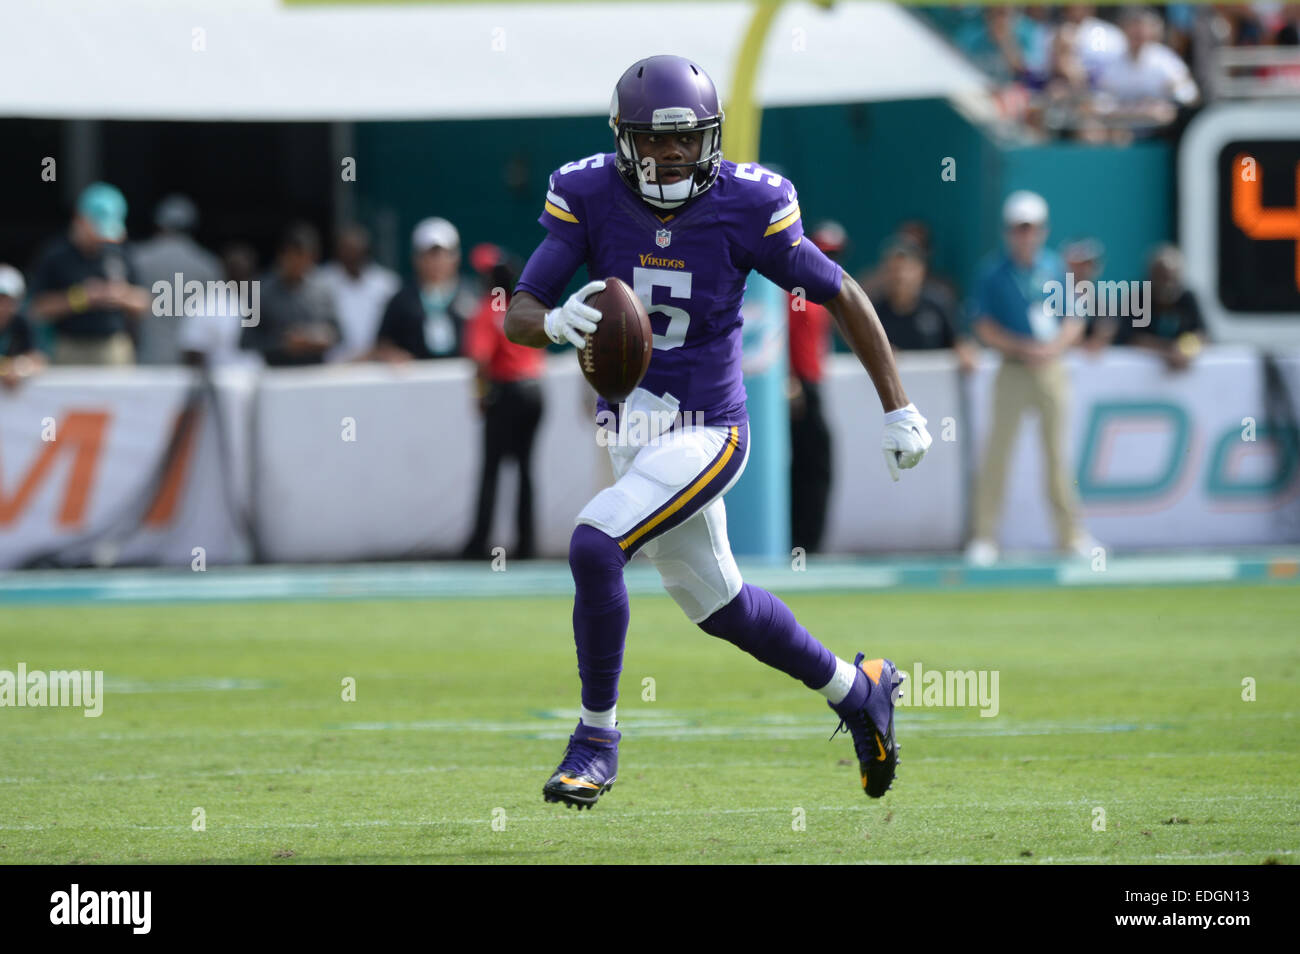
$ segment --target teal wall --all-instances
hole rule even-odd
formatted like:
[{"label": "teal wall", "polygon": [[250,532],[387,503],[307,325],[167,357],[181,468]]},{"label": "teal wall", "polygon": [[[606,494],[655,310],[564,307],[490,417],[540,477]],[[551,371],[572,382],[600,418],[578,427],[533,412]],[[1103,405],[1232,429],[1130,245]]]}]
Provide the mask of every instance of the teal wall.
[{"label": "teal wall", "polygon": [[409,235],[414,224],[426,216],[441,215],[459,227],[464,250],[481,241],[494,241],[526,257],[545,234],[538,223],[549,173],[566,162],[611,148],[612,135],[606,123],[598,118],[383,123],[360,123],[355,126],[354,139],[357,164],[356,216],[382,236],[391,232],[396,240],[396,260],[384,262],[409,275]]},{"label": "teal wall", "polygon": [[1000,180],[1006,191],[1023,187],[1042,193],[1049,201],[1051,213],[1051,245],[1082,236],[1098,237],[1107,248],[1103,278],[1114,280],[1145,279],[1145,263],[1150,248],[1156,243],[1173,239],[1174,216],[1173,151],[1166,143],[1145,143],[1121,149],[1101,148],[1062,143],[1009,149],[1001,154]]},{"label": "teal wall", "polygon": [[[976,128],[963,120],[945,101],[916,101],[766,110],[762,130],[763,161],[776,164],[797,184],[806,228],[823,218],[835,218],[848,229],[853,245],[844,265],[855,274],[876,261],[881,245],[905,219],[922,219],[931,225],[934,270],[954,277],[963,287],[988,245],[978,226],[996,211],[997,199],[986,186],[996,168],[996,150]],[[949,157],[955,160],[956,181],[941,181],[943,161]]]},{"label": "teal wall", "polygon": [[[837,218],[849,231],[853,245],[844,264],[855,273],[874,261],[882,241],[904,220],[917,217],[930,223],[933,236],[933,267],[966,289],[981,257],[998,244],[1000,200],[1013,189],[1029,188],[1042,193],[1052,206],[1052,245],[1083,234],[1099,238],[1107,248],[1106,278],[1139,278],[1148,247],[1172,236],[1172,152],[1166,143],[1146,144],[1122,149],[1061,143],[1000,148],[942,100],[916,101],[771,109],[764,113],[761,157],[797,184],[806,226],[822,218]],[[587,118],[358,124],[355,129],[357,217],[381,232],[380,252],[405,273],[409,273],[406,241],[413,224],[426,215],[443,215],[457,224],[467,248],[480,241],[496,241],[526,256],[544,235],[537,221],[548,174],[562,163],[612,147],[612,135],[603,118]],[[944,157],[956,160],[956,181],[941,181]]]}]

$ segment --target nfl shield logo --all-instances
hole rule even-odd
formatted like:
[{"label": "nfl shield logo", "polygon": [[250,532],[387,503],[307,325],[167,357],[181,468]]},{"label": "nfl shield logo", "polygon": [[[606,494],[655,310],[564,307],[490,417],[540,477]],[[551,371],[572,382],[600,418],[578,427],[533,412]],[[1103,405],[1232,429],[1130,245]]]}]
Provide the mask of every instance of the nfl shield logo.
[{"label": "nfl shield logo", "polygon": [[661,229],[656,232],[656,243],[658,247],[665,248],[669,246],[671,239],[671,232],[667,229]]}]

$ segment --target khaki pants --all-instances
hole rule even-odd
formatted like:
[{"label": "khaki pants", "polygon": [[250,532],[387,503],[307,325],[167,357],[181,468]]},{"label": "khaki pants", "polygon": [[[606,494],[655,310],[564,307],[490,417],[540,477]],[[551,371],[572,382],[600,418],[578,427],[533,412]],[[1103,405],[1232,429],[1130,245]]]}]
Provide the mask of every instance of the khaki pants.
[{"label": "khaki pants", "polygon": [[130,337],[124,332],[119,332],[104,338],[81,338],[58,334],[55,341],[52,362],[56,365],[131,365],[135,363],[134,347]]},{"label": "khaki pants", "polygon": [[1069,547],[1077,535],[1077,496],[1065,456],[1064,443],[1069,392],[1067,370],[1062,362],[1055,361],[1032,368],[1020,362],[1004,359],[994,385],[993,416],[975,501],[974,538],[996,540],[1004,494],[1006,473],[1024,412],[1034,408],[1039,414],[1047,480],[1046,491],[1051,502],[1059,543],[1063,549]]}]

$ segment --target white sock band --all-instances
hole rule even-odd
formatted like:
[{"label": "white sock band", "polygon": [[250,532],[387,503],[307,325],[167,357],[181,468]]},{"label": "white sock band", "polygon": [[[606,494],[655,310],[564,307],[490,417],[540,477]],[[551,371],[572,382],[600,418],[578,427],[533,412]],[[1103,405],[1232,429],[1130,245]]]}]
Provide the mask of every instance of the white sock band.
[{"label": "white sock band", "polygon": [[836,657],[836,670],[831,680],[825,686],[818,690],[822,694],[833,704],[837,704],[844,699],[852,688],[856,679],[857,667],[841,658]]},{"label": "white sock band", "polygon": [[580,706],[580,721],[588,727],[597,728],[607,728],[612,729],[616,727],[616,706],[602,712],[594,712]]}]

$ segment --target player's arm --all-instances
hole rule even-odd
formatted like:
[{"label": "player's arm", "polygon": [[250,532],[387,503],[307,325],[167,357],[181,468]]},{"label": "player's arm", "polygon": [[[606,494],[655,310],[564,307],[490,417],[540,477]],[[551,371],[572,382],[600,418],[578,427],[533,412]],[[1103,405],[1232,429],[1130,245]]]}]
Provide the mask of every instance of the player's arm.
[{"label": "player's arm", "polygon": [[538,221],[547,231],[547,236],[530,257],[522,272],[504,319],[504,331],[510,342],[536,348],[568,342],[579,348],[584,346],[583,334],[594,330],[601,313],[585,304],[586,297],[604,288],[604,282],[590,282],[559,307],[555,307],[568,283],[587,259],[587,215],[584,198],[575,185],[595,156],[559,168],[549,179],[543,211]]},{"label": "player's arm", "polygon": [[756,251],[755,264],[760,273],[788,291],[805,294],[810,301],[824,305],[872,379],[885,412],[882,448],[892,479],[899,480],[900,470],[915,467],[933,442],[925,427],[926,421],[904,392],[888,338],[866,293],[856,281],[809,242],[803,242],[797,199],[792,188],[774,204],[775,211],[768,210],[767,227]]},{"label": "player's arm", "polygon": [[562,344],[567,341],[577,347],[584,347],[583,333],[594,331],[601,316],[599,311],[585,304],[586,298],[605,288],[604,280],[589,282],[559,307],[553,307],[546,304],[557,300],[583,260],[585,252],[551,234],[540,244],[526,264],[504,319],[504,327],[507,338],[514,343],[539,348],[551,343]]},{"label": "player's arm", "polygon": [[519,289],[512,297],[505,316],[504,325],[506,336],[512,343],[539,348],[544,347],[550,342],[544,331],[545,315],[550,309],[532,294]]},{"label": "player's arm", "polygon": [[840,293],[824,304],[835,320],[838,329],[870,376],[886,413],[906,407],[910,403],[902,386],[892,350],[882,325],[865,291],[848,273],[842,271]]},{"label": "player's arm", "polygon": [[861,286],[838,265],[805,239],[797,194],[792,184],[773,174],[764,179],[758,166],[758,180],[747,174],[744,178],[755,183],[751,188],[761,196],[759,226],[748,234],[762,233],[753,246],[753,267],[774,283],[790,292],[827,308],[841,333],[870,375],[887,414],[909,405],[899,377],[888,338],[870,300]]},{"label": "player's arm", "polygon": [[899,481],[900,469],[916,467],[933,442],[925,426],[926,420],[908,399],[902,386],[892,348],[871,302],[863,289],[853,278],[841,269],[841,288],[836,296],[825,303],[839,330],[871,377],[885,412],[885,429],[882,448],[892,480]]}]

